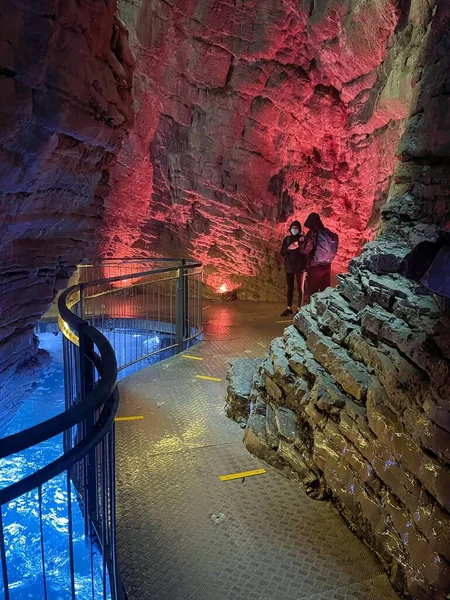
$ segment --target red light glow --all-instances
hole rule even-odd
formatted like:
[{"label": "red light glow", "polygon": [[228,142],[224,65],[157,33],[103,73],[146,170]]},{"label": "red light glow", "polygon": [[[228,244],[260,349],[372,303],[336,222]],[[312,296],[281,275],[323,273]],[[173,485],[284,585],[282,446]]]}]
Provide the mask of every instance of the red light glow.
[{"label": "red light glow", "polygon": [[[356,11],[355,36],[348,37],[340,10],[324,11],[323,20],[310,28],[306,14],[299,10],[292,21],[290,2],[271,3],[253,2],[241,15],[229,8],[233,3],[219,2],[225,12],[212,10],[204,26],[209,38],[238,39],[242,28],[252,27],[269,5],[277,5],[277,19],[290,24],[285,32],[276,20],[254,31],[259,63],[256,69],[254,51],[242,49],[232,70],[230,42],[215,46],[193,38],[186,25],[195,14],[197,2],[183,2],[184,11],[172,11],[150,51],[145,42],[136,46],[136,73],[142,84],[135,94],[136,114],[133,129],[125,139],[118,161],[111,170],[110,194],[106,202],[99,255],[108,256],[191,256],[205,265],[205,283],[218,294],[230,293],[238,286],[265,297],[277,294],[284,277],[278,250],[292,220],[298,217],[302,224],[311,210],[322,214],[325,225],[340,235],[339,252],[332,269],[336,272],[345,271],[349,262],[375,234],[379,208],[383,203],[394,167],[403,119],[410,109],[407,94],[386,94],[374,106],[364,99],[375,84],[399,18],[393,2],[387,2],[385,11],[369,2]],[[328,38],[334,43],[321,43]]]}]

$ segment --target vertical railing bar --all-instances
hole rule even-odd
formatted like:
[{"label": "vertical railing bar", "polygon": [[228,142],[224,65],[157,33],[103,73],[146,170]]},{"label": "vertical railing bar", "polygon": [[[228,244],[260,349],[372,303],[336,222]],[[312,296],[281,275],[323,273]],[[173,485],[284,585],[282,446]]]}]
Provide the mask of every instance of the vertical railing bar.
[{"label": "vertical railing bar", "polygon": [[110,467],[109,471],[110,483],[110,494],[111,516],[111,533],[110,546],[112,570],[113,588],[113,600],[117,599],[118,593],[117,568],[118,570],[116,551],[116,509],[115,486],[115,426],[113,425],[110,434],[110,443],[109,447],[110,455]]},{"label": "vertical railing bar", "polygon": [[94,547],[93,543],[95,534],[92,522],[89,518],[87,518],[89,533],[88,541],[89,545],[90,560],[91,582],[92,600],[95,600],[95,590],[94,569],[94,559],[93,557],[94,553],[93,551]]},{"label": "vertical railing bar", "polygon": [[[125,332],[125,317],[126,313],[125,300],[125,292],[127,288],[126,288],[120,293],[119,297],[121,300],[121,322],[120,320],[121,326],[122,338],[123,338],[125,342],[124,330]],[[126,344],[127,343],[123,344],[124,348],[124,361],[126,361],[122,364],[126,364],[127,352],[127,348]],[[120,335],[119,338],[119,343],[121,343],[120,340]]]},{"label": "vertical railing bar", "polygon": [[0,556],[2,564],[2,571],[4,590],[4,600],[10,600],[9,588],[8,575],[7,563],[4,537],[3,518],[2,511],[4,507],[0,506]]},{"label": "vertical railing bar", "polygon": [[44,544],[43,527],[42,504],[42,486],[39,484],[38,491],[39,510],[40,528],[41,551],[42,567],[43,577],[44,599],[47,600],[48,596],[47,595],[47,583],[46,579],[45,556]]},{"label": "vertical railing bar", "polygon": [[175,317],[176,321],[175,323],[176,337],[175,341],[177,345],[176,352],[181,352],[183,348],[184,333],[185,325],[185,297],[184,264],[183,260],[178,271],[178,276],[176,281],[175,304]]},{"label": "vertical railing bar", "polygon": [[202,322],[202,311],[203,299],[202,295],[203,283],[203,273],[200,271],[198,275],[198,294],[199,298],[198,302],[199,310],[198,319],[199,329],[199,333],[200,333],[203,327]]},{"label": "vertical railing bar", "polygon": [[188,331],[189,325],[189,280],[188,271],[185,267],[186,262],[183,258],[182,262],[181,269],[183,276],[183,316],[182,314],[183,322],[183,342],[189,335]]},{"label": "vertical railing bar", "polygon": [[106,527],[105,508],[106,504],[105,499],[105,485],[106,477],[105,470],[106,466],[103,464],[104,450],[105,439],[104,437],[100,443],[100,460],[101,486],[101,509],[102,513],[101,518],[101,533],[102,559],[103,571],[102,575],[103,581],[103,599],[106,600],[106,553],[108,550],[106,543]]},{"label": "vertical railing bar", "polygon": [[76,600],[75,591],[75,579],[74,562],[73,539],[72,507],[71,488],[71,484],[69,468],[66,471],[66,477],[68,500],[68,522],[69,544],[69,560],[70,570],[71,590],[71,594],[72,600]]},{"label": "vertical railing bar", "polygon": [[101,462],[102,466],[101,471],[101,477],[102,479],[101,484],[103,496],[102,501],[102,523],[104,535],[104,547],[108,550],[109,546],[108,509],[107,497],[108,485],[108,463],[107,442],[107,438],[106,436],[102,442],[101,449]]},{"label": "vertical railing bar", "polygon": [[160,328],[161,321],[160,312],[161,292],[161,283],[157,283],[157,320],[158,328]]},{"label": "vertical railing bar", "polygon": [[79,286],[80,301],[79,302],[79,315],[83,320],[85,319],[84,300],[84,293],[85,287],[83,283],[80,283]]},{"label": "vertical railing bar", "polygon": [[173,333],[173,339],[176,344],[176,325],[175,321],[174,308],[176,311],[176,285],[175,281],[171,279],[170,282],[169,300],[170,306],[170,321]]}]

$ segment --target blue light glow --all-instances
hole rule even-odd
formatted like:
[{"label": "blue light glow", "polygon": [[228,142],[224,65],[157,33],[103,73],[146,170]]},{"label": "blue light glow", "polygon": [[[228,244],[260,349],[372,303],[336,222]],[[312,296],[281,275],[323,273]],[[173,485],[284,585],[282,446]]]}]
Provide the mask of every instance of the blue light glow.
[{"label": "blue light glow", "polygon": [[[2,509],[10,595],[11,600],[44,599],[44,582],[42,564],[38,490],[33,491],[14,500]],[[70,582],[68,492],[67,477],[63,474],[44,484],[42,488],[43,533],[47,594],[48,600],[62,600],[69,597]],[[35,392],[28,398],[10,423],[5,435],[14,433],[47,419],[64,410],[64,395],[62,341],[62,334],[44,333],[39,335],[41,347],[50,353],[52,360],[51,366],[42,374]],[[90,549],[85,540],[84,521],[74,488],[71,484],[75,588],[77,600],[103,599],[102,586],[102,563],[100,554],[95,554],[91,563]],[[4,487],[22,478],[58,458],[63,452],[62,435],[21,453],[0,461],[0,487]],[[0,569],[0,598],[4,598],[4,587]]]}]

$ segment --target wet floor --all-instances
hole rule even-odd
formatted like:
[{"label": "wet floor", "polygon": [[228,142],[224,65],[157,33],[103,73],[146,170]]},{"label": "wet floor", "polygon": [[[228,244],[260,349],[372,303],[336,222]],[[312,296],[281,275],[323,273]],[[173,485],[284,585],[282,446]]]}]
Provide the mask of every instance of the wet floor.
[{"label": "wet floor", "polygon": [[[179,355],[140,371],[121,381],[121,416],[140,416],[144,419],[117,423],[117,506],[119,559],[130,600],[162,599],[167,600],[313,600],[326,599],[393,600],[397,598],[380,566],[367,548],[351,533],[330,504],[312,500],[304,494],[300,484],[267,468],[267,473],[250,478],[221,482],[219,476],[266,467],[246,451],[242,443],[242,429],[224,415],[226,375],[230,359],[238,356],[263,357],[273,339],[289,324],[279,317],[280,307],[269,303],[236,302],[204,308],[205,339],[185,353],[203,360]],[[198,375],[222,380],[201,379]]]}]

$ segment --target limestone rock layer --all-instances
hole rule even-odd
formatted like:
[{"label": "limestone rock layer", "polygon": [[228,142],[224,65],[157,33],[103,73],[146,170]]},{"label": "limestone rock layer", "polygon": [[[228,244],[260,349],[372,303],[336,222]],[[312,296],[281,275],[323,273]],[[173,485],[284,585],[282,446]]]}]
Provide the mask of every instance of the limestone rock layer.
[{"label": "limestone rock layer", "polygon": [[131,84],[133,59],[128,47],[126,28],[116,17],[117,2],[98,0],[0,0],[0,131],[0,213],[1,217],[0,256],[0,392],[2,399],[0,406],[1,427],[5,424],[33,384],[40,361],[33,329],[35,322],[47,309],[57,290],[66,285],[71,272],[81,259],[93,253],[94,233],[102,215],[104,198],[108,192],[109,168],[119,149],[122,136],[132,120]]},{"label": "limestone rock layer", "polygon": [[[352,274],[344,276],[337,289],[314,296],[310,306],[301,310],[283,336],[272,343],[268,358],[255,374],[249,397],[252,409],[245,434],[245,444],[250,451],[277,468],[288,469],[301,479],[308,494],[319,499],[332,499],[352,529],[371,546],[388,572],[395,587],[417,598],[445,599],[450,591],[450,411],[447,390],[450,382],[450,354],[440,351],[433,336],[450,332],[450,317],[442,315],[434,298],[424,294],[418,285],[405,281],[391,272],[376,276],[354,264]],[[246,418],[247,407],[237,408],[230,397],[234,419]],[[357,286],[363,294],[365,307],[356,304],[352,286]]]},{"label": "limestone rock layer", "polygon": [[267,299],[279,298],[282,276],[278,254],[280,242],[292,218],[304,219],[311,210],[320,211],[329,227],[339,232],[342,244],[333,268],[340,273],[375,233],[380,208],[385,201],[405,118],[408,114],[432,7],[428,1],[272,0],[120,0],[121,11],[130,31],[137,60],[135,84],[136,125],[125,143],[113,177],[113,192],[109,200],[102,235],[101,254],[109,256],[188,254],[204,262],[207,283],[217,290],[224,283],[228,289],[240,286],[240,297]]}]

